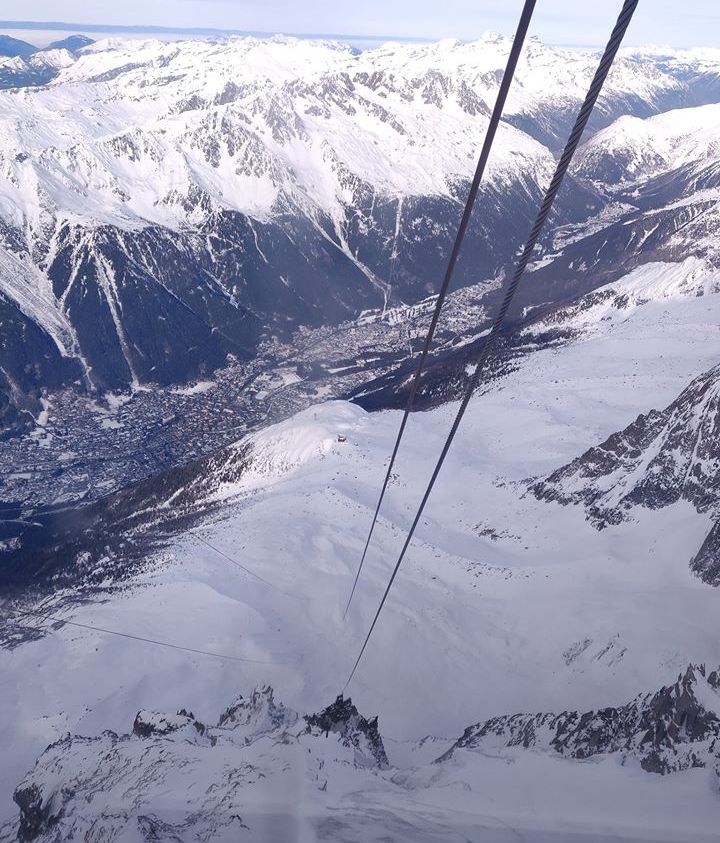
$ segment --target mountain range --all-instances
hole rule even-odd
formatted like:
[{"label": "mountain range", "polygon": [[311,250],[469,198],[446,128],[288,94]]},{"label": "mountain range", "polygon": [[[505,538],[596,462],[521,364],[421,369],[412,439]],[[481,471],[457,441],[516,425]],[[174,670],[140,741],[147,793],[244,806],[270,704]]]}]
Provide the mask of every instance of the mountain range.
[{"label": "mountain range", "polygon": [[[405,818],[414,801],[421,799],[424,828],[422,840],[440,840],[451,810],[452,800],[442,798],[443,788],[472,790],[474,756],[494,752],[511,763],[528,751],[587,759],[600,754],[626,762],[638,758],[643,769],[655,771],[708,768],[710,782],[720,776],[719,674],[691,665],[674,684],[635,700],[620,709],[498,718],[470,727],[438,758],[410,768],[391,768],[376,717],[369,721],[343,696],[317,714],[301,716],[276,701],[271,687],[255,689],[247,700],[241,697],[222,713],[216,725],[207,726],[183,708],[175,714],[139,711],[129,734],[106,732],[97,738],[67,737],[49,747],[13,795],[21,811],[20,840],[52,842],[64,836],[152,839],[194,839],[235,840],[254,834],[295,839],[314,830],[318,839],[368,840],[376,832],[395,840],[419,840],[417,828],[409,829]],[[518,831],[482,814],[466,795],[466,831],[496,843],[516,838]],[[385,790],[382,811],[374,804],[362,808],[352,793],[358,788]],[[437,745],[426,740],[404,752],[427,756]],[[282,805],[288,813],[262,818],[273,800]],[[301,764],[306,770],[305,784],[299,788],[293,773]],[[208,780],[222,782],[208,793],[202,785]],[[561,824],[547,830],[564,840]],[[177,794],[182,794],[182,819],[178,821]],[[243,766],[237,767],[236,755],[243,755]],[[322,818],[332,810],[332,820]]]},{"label": "mountain range", "polygon": [[362,52],[331,42],[244,38],[172,43],[112,41],[73,46],[49,80],[0,91],[0,382],[4,473],[0,494],[0,743],[0,840],[353,840],[488,840],[704,843],[716,839],[720,766],[720,649],[716,632],[720,594],[720,256],[717,239],[720,187],[720,51],[636,49],[622,51],[478,391],[473,398],[359,668],[347,681],[524,237],[598,57],[528,43],[461,259],[352,605],[344,612],[447,256],[509,45],[505,37],[487,36],[476,43],[392,44]]},{"label": "mountain range", "polygon": [[[263,337],[283,335],[301,326],[330,325],[388,305],[413,304],[436,291],[493,101],[509,40],[490,35],[473,44],[392,45],[362,52],[331,42],[244,38],[180,43],[106,41],[31,55],[26,61],[51,63],[57,73],[41,87],[20,87],[0,93],[6,118],[0,140],[0,308],[8,337],[0,351],[5,426],[28,419],[17,410],[38,411],[41,393],[68,386],[93,393],[197,379],[223,365],[228,355],[252,360]],[[635,52],[624,53],[608,80],[570,184],[561,195],[542,261],[547,264],[521,296],[525,306],[567,300],[653,254],[666,255],[711,229],[717,172],[712,134],[718,118],[715,107],[697,108],[692,119],[708,127],[705,146],[694,143],[688,108],[720,99],[720,55],[711,51]],[[595,62],[594,55],[550,48],[532,40],[519,70],[458,271],[459,285],[490,281],[504,272],[527,228]],[[552,243],[562,233],[561,250]]]}]

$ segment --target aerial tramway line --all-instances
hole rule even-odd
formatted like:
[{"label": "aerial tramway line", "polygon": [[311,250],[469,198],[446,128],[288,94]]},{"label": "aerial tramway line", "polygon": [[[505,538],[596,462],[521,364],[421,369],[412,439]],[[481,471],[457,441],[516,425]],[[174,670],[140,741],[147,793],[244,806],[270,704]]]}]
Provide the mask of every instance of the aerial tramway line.
[{"label": "aerial tramway line", "polygon": [[[489,333],[480,347],[475,366],[459,408],[407,535],[361,649],[343,690],[350,684],[361,661],[436,481],[471,398],[478,385],[516,292],[553,205],[586,126],[637,6],[640,0],[625,0],[623,6],[554,173],[526,242],[522,250]],[[422,352],[414,374],[406,406],[360,562],[345,610],[346,615],[352,601],[389,481],[391,473],[414,401],[429,349],[463,241],[486,163],[535,5],[535,0],[526,0],[486,136],[476,171]]]},{"label": "aerial tramway line", "polygon": [[[526,242],[522,249],[489,333],[480,347],[475,362],[475,367],[454,420],[363,643],[343,690],[350,684],[362,659],[420,519],[468,405],[478,385],[516,292],[551,210],[586,126],[637,6],[640,0],[624,0],[622,8],[554,173]],[[416,396],[443,305],[448,291],[509,91],[537,0],[525,0],[523,8],[457,233],[429,327],[411,383],[408,398],[360,561],[345,609],[345,617],[354,597],[398,452]],[[8,607],[7,611],[17,617],[33,617],[42,621],[61,624],[217,659],[255,664],[288,664],[283,662],[258,660],[183,646],[122,631],[67,620],[42,610],[30,610]],[[238,567],[271,587],[276,587],[193,531],[194,536]]]}]

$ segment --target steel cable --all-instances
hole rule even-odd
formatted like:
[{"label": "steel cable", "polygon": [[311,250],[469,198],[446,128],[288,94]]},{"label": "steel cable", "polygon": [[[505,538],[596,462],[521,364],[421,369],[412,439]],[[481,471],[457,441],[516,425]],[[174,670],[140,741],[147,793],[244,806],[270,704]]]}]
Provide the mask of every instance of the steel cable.
[{"label": "steel cable", "polygon": [[194,648],[184,646],[102,627],[69,620],[41,612],[35,612],[13,608],[5,610],[16,615],[33,617],[43,621],[50,621],[104,634],[112,635],[141,642],[214,658],[255,664],[274,665],[281,665],[281,662],[253,659]]},{"label": "steel cable", "polygon": [[526,0],[514,39],[495,104],[488,126],[483,145],[443,281],[438,296],[433,314],[417,367],[414,371],[407,402],[364,548],[344,614],[346,616],[353,598],[369,547],[399,448],[415,398],[425,364],[464,238],[468,227],[472,212],[509,90],[532,16],[536,0]]},{"label": "steel cable", "polygon": [[587,123],[639,1],[635,0],[625,0],[624,4],[566,145],[520,257],[491,330],[482,346],[478,356],[476,366],[454,421],[413,521],[402,549],[362,647],[343,690],[347,687],[355,674],[377,622],[445,459],[475,389],[479,382],[482,371],[492,349],[517,289],[548,216]]}]

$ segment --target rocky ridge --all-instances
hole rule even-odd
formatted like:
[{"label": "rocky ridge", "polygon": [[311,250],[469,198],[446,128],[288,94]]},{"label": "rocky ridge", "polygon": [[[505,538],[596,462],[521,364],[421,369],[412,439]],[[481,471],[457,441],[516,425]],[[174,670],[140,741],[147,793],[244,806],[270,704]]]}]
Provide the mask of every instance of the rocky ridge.
[{"label": "rocky ridge", "polygon": [[675,683],[650,694],[642,694],[626,705],[585,712],[502,716],[469,727],[455,743],[431,764],[413,771],[390,766],[376,718],[368,720],[343,696],[319,713],[302,717],[276,701],[271,687],[258,688],[246,699],[240,696],[220,717],[215,726],[203,724],[184,708],[172,715],[138,711],[131,734],[121,735],[109,731],[96,738],[67,737],[48,747],[32,771],[16,789],[14,798],[20,810],[17,840],[49,842],[79,836],[96,839],[132,834],[143,840],[184,840],[225,839],[264,828],[258,806],[268,800],[276,812],[299,798],[323,813],[344,794],[380,787],[396,792],[399,798],[433,781],[432,768],[452,765],[454,777],[468,775],[460,765],[465,753],[532,751],[557,754],[575,762],[598,756],[617,756],[623,765],[632,759],[647,773],[668,775],[691,768],[707,767],[720,788],[720,673],[691,664]]},{"label": "rocky ridge", "polygon": [[463,735],[436,763],[449,759],[459,750],[486,751],[506,747],[552,751],[566,757],[581,760],[604,754],[618,754],[623,762],[633,758],[644,771],[663,775],[694,767],[708,767],[714,770],[720,759],[720,671],[708,671],[702,665],[688,667],[675,683],[650,694],[642,694],[626,705],[584,712],[576,711],[530,715],[519,714],[497,717],[467,728]]},{"label": "rocky ridge", "polygon": [[[582,505],[598,529],[630,519],[634,506],[658,510],[684,499],[699,511],[720,518],[720,365],[697,377],[666,409],[640,414],[634,422],[532,486],[533,493],[539,498],[565,505],[573,504]],[[720,549],[716,524],[691,562],[692,569],[707,582],[716,585],[720,584]]]},{"label": "rocky ridge", "polygon": [[[247,815],[269,790],[285,791],[285,800],[307,787],[323,793],[332,775],[343,775],[342,768],[357,769],[371,777],[388,765],[376,720],[364,719],[350,701],[341,698],[318,714],[302,718],[276,701],[271,687],[258,688],[246,699],[240,696],[220,717],[216,726],[204,725],[183,708],[174,715],[139,711],[130,734],[120,735],[107,731],[94,740],[70,735],[47,748],[35,771],[17,788],[14,798],[20,809],[19,841],[58,840],[80,835],[94,839],[135,832],[142,839],[208,839],[214,835],[237,834],[249,828]],[[154,792],[155,787],[170,787],[176,798]],[[123,809],[116,808],[121,793]]]}]

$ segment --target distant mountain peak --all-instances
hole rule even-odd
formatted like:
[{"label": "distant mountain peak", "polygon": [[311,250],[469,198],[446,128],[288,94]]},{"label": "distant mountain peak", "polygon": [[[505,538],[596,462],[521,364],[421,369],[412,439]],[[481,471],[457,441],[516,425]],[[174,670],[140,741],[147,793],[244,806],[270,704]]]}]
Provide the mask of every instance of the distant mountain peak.
[{"label": "distant mountain peak", "polygon": [[47,50],[62,49],[68,50],[69,52],[76,53],[85,48],[95,43],[95,40],[84,35],[80,34],[73,34],[63,39],[51,42],[45,49]]},{"label": "distant mountain peak", "polygon": [[37,51],[37,47],[29,43],[12,37],[7,35],[0,35],[0,56],[27,58]]}]

